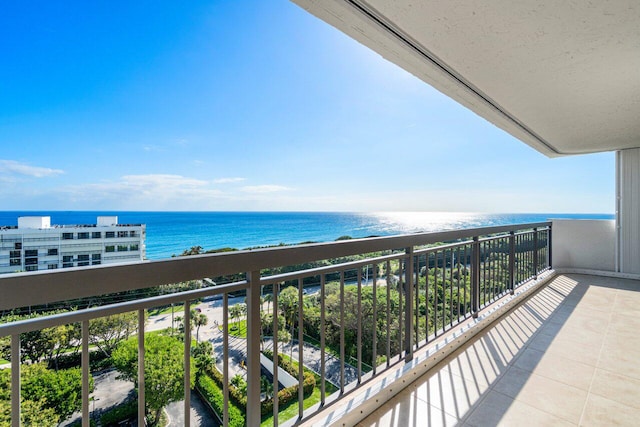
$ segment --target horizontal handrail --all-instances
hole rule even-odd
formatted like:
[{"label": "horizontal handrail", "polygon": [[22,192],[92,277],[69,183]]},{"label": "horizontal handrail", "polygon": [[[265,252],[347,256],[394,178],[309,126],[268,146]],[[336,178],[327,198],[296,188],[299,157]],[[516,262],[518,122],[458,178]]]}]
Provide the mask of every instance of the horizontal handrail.
[{"label": "horizontal handrail", "polygon": [[114,265],[103,265],[79,268],[11,274],[0,276],[0,294],[4,295],[0,302],[0,311],[30,305],[37,305],[144,288],[213,276],[218,276],[298,264],[314,261],[375,252],[471,238],[505,232],[551,226],[549,222],[533,223],[457,230],[431,233],[422,233],[290,246],[172,258],[164,260]]}]

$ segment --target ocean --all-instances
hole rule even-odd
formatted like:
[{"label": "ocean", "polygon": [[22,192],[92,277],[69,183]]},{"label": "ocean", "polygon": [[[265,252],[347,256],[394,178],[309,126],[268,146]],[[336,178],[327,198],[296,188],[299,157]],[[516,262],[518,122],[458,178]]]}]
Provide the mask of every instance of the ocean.
[{"label": "ocean", "polygon": [[95,224],[98,215],[117,215],[119,223],[147,224],[146,253],[148,259],[161,259],[177,255],[193,246],[201,246],[206,250],[228,247],[243,249],[249,247],[307,242],[320,242],[333,241],[342,236],[361,237],[378,236],[524,223],[539,222],[557,218],[588,219],[614,219],[614,214],[501,214],[426,212],[333,213],[329,212],[139,212],[87,211],[0,211],[0,226],[17,225],[18,216],[51,216],[51,224]]}]

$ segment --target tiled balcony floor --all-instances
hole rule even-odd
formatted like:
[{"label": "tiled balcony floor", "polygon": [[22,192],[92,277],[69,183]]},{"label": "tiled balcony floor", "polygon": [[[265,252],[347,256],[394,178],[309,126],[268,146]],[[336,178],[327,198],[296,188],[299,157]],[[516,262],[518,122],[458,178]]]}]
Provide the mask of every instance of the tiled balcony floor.
[{"label": "tiled balcony floor", "polygon": [[606,426],[619,425],[632,426],[640,424],[640,281],[581,275],[559,275],[538,293],[501,320],[495,326],[468,343],[363,421],[357,426],[424,426],[561,425]]}]

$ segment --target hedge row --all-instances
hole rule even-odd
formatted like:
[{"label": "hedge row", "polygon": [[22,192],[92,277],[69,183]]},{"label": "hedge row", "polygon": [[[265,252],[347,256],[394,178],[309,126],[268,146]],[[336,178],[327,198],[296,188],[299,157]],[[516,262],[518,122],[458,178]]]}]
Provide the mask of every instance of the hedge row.
[{"label": "hedge row", "polygon": [[[282,389],[277,393],[279,406],[284,406],[292,401],[296,400],[298,397],[299,384]],[[303,370],[303,394],[305,398],[312,394],[316,384],[315,376],[306,370]],[[299,372],[295,368],[290,361],[284,359],[278,354],[278,365],[291,375],[297,379]],[[261,413],[263,416],[273,413],[274,398],[272,397],[262,401],[261,408]],[[273,355],[271,351],[264,351],[263,353],[273,361]]]},{"label": "hedge row", "polygon": [[[246,396],[241,393],[234,385],[228,384],[230,399],[235,405],[241,408],[246,410],[247,400]],[[205,372],[214,380],[215,380],[219,388],[219,389],[223,389],[223,375],[215,366]]]},{"label": "hedge row", "polygon": [[138,400],[130,400],[126,402],[117,406],[112,409],[108,410],[101,415],[100,420],[100,424],[103,426],[117,426],[122,421],[136,418],[137,416]]},{"label": "hedge row", "polygon": [[[197,379],[196,386],[201,394],[205,399],[220,416],[222,416],[224,409],[224,400],[223,393],[212,378],[207,375],[202,375]],[[230,404],[228,408],[229,418],[229,426],[234,427],[241,427],[245,426],[245,418],[242,412],[235,405]]]}]

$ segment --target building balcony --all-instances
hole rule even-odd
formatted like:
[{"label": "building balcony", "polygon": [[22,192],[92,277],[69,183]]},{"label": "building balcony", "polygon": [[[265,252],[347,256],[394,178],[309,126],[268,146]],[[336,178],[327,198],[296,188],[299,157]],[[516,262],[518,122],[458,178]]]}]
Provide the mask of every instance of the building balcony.
[{"label": "building balcony", "polygon": [[[1,311],[90,298],[94,306],[102,295],[120,295],[167,284],[214,278],[217,285],[175,293],[121,301],[111,299],[109,304],[0,324],[0,336],[10,343],[11,393],[11,425],[20,425],[20,368],[27,333],[59,325],[80,324],[81,333],[76,344],[81,347],[82,397],[79,412],[72,416],[84,425],[102,409],[97,396],[100,384],[91,392],[90,343],[95,343],[89,324],[95,319],[131,312],[138,314],[137,331],[131,331],[144,355],[144,333],[172,326],[172,315],[183,317],[186,336],[212,342],[224,396],[218,422],[229,424],[235,404],[226,385],[237,372],[246,378],[246,425],[264,423],[278,425],[425,425],[485,425],[527,420],[537,424],[590,424],[605,418],[623,423],[639,412],[631,397],[640,390],[636,362],[640,349],[633,335],[635,302],[639,283],[613,274],[615,261],[607,242],[615,240],[615,230],[610,221],[557,222],[386,237],[177,258],[160,261],[0,276]],[[278,398],[273,401],[273,411],[261,414],[261,402],[269,393],[261,393],[261,355],[267,349],[296,363],[298,388],[285,416]],[[190,386],[192,340],[183,340],[185,394],[181,403],[173,404],[182,425],[197,425],[197,391]],[[192,308],[197,308],[211,320],[203,329],[191,327]],[[315,401],[302,386],[307,371],[316,374]],[[145,390],[145,356],[138,359],[137,390]],[[145,422],[145,394],[132,392],[138,406],[138,423]],[[281,386],[283,373],[271,367],[273,390]],[[245,324],[246,337],[233,337],[233,327]],[[246,314],[233,314],[235,304],[246,300]],[[155,308],[179,305],[179,309],[159,315]],[[267,335],[278,336],[287,335],[277,347]],[[586,228],[592,231],[575,236],[573,231]],[[281,316],[263,317],[277,309]]]}]

